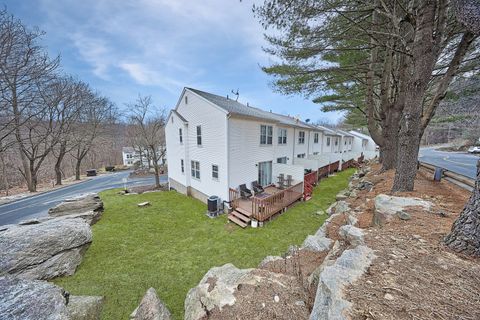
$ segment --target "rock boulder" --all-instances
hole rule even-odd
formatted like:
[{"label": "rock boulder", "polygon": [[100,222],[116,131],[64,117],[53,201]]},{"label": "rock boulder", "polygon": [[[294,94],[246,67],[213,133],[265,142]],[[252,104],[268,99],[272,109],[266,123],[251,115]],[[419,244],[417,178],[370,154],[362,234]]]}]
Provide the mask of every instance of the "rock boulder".
[{"label": "rock boulder", "polygon": [[310,316],[310,320],[324,320],[333,319],[337,320],[344,319],[348,319],[347,314],[352,304],[344,298],[344,289],[350,284],[360,278],[370,265],[375,257],[372,250],[365,246],[357,246],[356,248],[344,251],[340,257],[331,265],[325,266],[319,276],[318,285],[314,305]]},{"label": "rock boulder", "polygon": [[339,228],[339,235],[350,244],[353,246],[363,245],[365,243],[364,238],[364,233],[363,233],[362,229],[356,227],[352,225],[347,224]]},{"label": "rock boulder", "polygon": [[103,202],[97,194],[88,194],[73,198],[68,199],[54,207],[49,209],[49,215],[52,217],[59,217],[64,216],[68,217],[72,216],[77,217],[84,219],[91,225],[97,222],[100,218],[103,211]]},{"label": "rock boulder", "polygon": [[319,235],[309,235],[305,240],[302,246],[303,249],[318,252],[329,250],[330,247],[332,243],[332,240],[324,236],[322,236],[321,231],[317,231]]},{"label": "rock boulder", "polygon": [[149,288],[144,296],[141,301],[140,304],[130,316],[130,319],[137,320],[171,320],[171,315],[169,311],[162,301],[159,298],[154,288]]},{"label": "rock boulder", "polygon": [[66,275],[72,275],[82,260],[84,253],[92,241],[92,233],[89,225],[83,219],[50,219],[37,224],[23,225],[10,225],[0,233],[0,275],[10,274],[26,279],[49,279]]},{"label": "rock boulder", "polygon": [[67,310],[69,314],[70,320],[99,320],[101,317],[102,307],[103,309],[104,298],[100,296],[70,296],[68,301]]},{"label": "rock boulder", "polygon": [[308,317],[308,309],[305,303],[305,290],[296,277],[290,276],[261,269],[239,269],[231,264],[210,269],[197,286],[188,292],[185,302],[185,320],[193,320],[210,318],[215,319],[258,319],[258,315],[268,315],[270,319],[291,319],[293,314],[303,319]]},{"label": "rock boulder", "polygon": [[61,288],[53,284],[44,281],[28,280],[21,279],[11,276],[0,276],[0,319],[19,320],[70,320],[69,314],[66,306],[68,298],[68,294]]},{"label": "rock boulder", "polygon": [[399,197],[380,194],[375,197],[375,204],[373,222],[377,225],[382,225],[397,216],[397,212],[402,211],[402,212],[409,207],[421,207],[426,210],[430,211],[433,204],[430,202],[419,198],[407,197]]}]

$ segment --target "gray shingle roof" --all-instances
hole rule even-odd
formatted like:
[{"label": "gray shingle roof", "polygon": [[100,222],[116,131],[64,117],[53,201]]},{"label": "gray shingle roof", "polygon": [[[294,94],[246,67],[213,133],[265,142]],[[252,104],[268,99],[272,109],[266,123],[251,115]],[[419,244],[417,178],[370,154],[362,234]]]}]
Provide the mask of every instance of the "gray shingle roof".
[{"label": "gray shingle roof", "polygon": [[302,121],[296,119],[292,117],[275,113],[262,110],[261,109],[245,105],[232,99],[195,89],[191,88],[185,88],[197,94],[218,106],[226,111],[230,114],[254,118],[287,125],[317,130],[322,131],[322,129],[314,127]]}]

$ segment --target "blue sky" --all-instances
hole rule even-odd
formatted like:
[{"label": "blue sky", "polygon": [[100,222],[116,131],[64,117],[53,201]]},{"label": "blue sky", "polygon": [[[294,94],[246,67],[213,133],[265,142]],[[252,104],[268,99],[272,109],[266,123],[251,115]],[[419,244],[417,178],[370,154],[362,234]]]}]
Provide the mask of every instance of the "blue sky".
[{"label": "blue sky", "polygon": [[44,44],[52,55],[61,54],[63,71],[76,76],[107,96],[121,108],[127,103],[135,100],[138,94],[151,95],[156,105],[170,109],[174,107],[183,87],[188,86],[222,95],[229,94],[232,89],[240,91],[239,101],[284,114],[298,115],[303,119],[335,121],[342,116],[337,113],[322,113],[317,105],[299,96],[285,96],[275,92],[270,85],[272,79],[261,71],[260,66],[270,64],[273,59],[261,50],[266,43],[263,38],[263,30],[251,12],[252,1],[225,0],[86,0],[10,0],[2,2],[8,11],[30,26],[37,26],[46,33]]}]

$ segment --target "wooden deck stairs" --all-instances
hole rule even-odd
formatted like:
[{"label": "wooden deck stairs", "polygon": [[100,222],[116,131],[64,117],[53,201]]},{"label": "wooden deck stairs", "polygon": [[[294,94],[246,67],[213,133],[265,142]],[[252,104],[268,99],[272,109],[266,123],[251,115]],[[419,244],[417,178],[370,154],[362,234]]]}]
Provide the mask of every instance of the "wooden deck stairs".
[{"label": "wooden deck stairs", "polygon": [[250,223],[251,219],[251,213],[239,207],[236,208],[236,209],[231,212],[228,216],[229,221],[230,221],[238,225],[243,228],[247,227]]}]

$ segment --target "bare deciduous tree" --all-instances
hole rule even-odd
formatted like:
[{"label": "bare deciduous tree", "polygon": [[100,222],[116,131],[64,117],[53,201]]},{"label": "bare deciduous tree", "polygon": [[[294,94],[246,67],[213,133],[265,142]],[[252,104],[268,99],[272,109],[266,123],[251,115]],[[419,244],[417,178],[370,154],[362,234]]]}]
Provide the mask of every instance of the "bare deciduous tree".
[{"label": "bare deciduous tree", "polygon": [[132,134],[134,134],[140,145],[144,146],[148,155],[148,160],[154,168],[155,174],[155,184],[158,189],[160,186],[160,164],[166,153],[165,142],[165,134],[164,130],[166,119],[166,114],[165,109],[159,109],[154,106],[150,96],[139,96],[136,102],[128,105],[130,111],[129,120],[133,130]]}]

